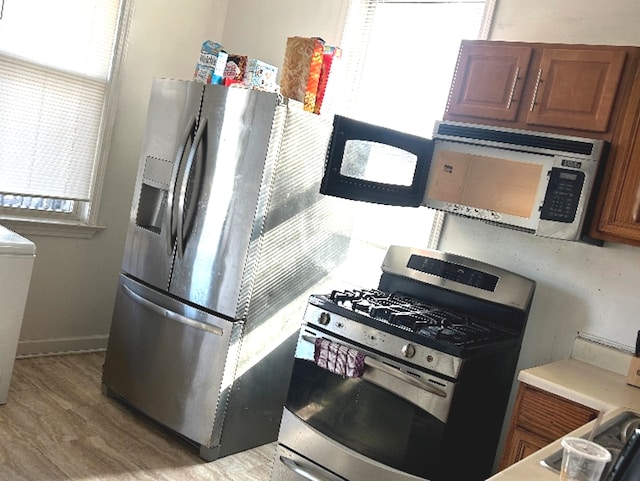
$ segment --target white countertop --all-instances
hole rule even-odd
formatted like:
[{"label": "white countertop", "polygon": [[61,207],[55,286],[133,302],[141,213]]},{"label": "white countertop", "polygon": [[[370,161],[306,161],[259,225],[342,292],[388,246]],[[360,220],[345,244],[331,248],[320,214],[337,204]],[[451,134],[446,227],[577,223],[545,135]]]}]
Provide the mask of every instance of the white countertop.
[{"label": "white countertop", "polygon": [[[625,410],[640,412],[640,389],[627,385],[625,376],[576,359],[568,359],[521,371],[517,378],[522,382],[598,410],[605,411],[603,423]],[[490,478],[491,481],[528,481],[534,479],[538,481],[558,481],[558,474],[540,465],[541,460],[561,449],[560,440],[558,440]],[[595,420],[571,432],[571,436],[581,436],[592,430]]]}]

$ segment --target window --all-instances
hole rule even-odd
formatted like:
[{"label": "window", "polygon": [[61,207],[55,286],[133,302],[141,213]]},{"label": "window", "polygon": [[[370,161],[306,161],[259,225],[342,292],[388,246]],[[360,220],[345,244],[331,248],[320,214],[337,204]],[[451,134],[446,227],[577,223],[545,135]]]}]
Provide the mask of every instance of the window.
[{"label": "window", "polygon": [[[445,1],[352,0],[342,41],[344,56],[342,62],[345,90],[334,92],[329,108],[337,113],[364,121],[430,138],[436,120],[440,119],[445,109],[461,39],[485,38],[495,0],[465,0]],[[363,253],[363,264],[370,268],[368,275],[380,275],[379,267],[389,244],[396,244],[427,248],[436,248],[443,215],[427,208],[394,207],[363,203],[357,203],[351,255]]]},{"label": "window", "polygon": [[101,164],[104,160],[109,128],[109,95],[118,52],[123,42],[125,10],[123,0],[5,0],[0,25],[0,180],[0,215],[4,219],[35,219],[74,224],[93,224],[96,218],[94,206],[97,195]]}]

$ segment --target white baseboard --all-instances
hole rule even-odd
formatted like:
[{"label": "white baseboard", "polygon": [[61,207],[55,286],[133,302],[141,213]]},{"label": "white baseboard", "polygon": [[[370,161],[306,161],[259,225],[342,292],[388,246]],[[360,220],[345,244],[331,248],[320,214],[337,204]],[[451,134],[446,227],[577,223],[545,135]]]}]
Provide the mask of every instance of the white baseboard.
[{"label": "white baseboard", "polygon": [[107,346],[108,335],[102,335],[100,336],[92,336],[73,338],[45,339],[46,340],[20,340],[18,344],[16,356],[18,358],[84,352],[105,350]]}]

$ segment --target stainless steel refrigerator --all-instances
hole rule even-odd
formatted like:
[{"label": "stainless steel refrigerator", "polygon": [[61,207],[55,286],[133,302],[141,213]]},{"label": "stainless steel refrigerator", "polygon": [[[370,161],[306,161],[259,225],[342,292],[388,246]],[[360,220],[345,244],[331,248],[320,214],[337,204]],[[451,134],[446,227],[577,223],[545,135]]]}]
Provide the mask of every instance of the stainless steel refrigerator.
[{"label": "stainless steel refrigerator", "polygon": [[156,79],[153,84],[125,248],[102,379],[105,394],[116,397],[184,437],[198,448],[201,458],[211,460],[276,440],[294,357],[295,343],[307,295],[344,260],[348,246],[352,218],[344,213],[345,204],[336,205],[336,199],[318,194],[332,122],[304,111],[300,104],[271,93],[184,81]]}]

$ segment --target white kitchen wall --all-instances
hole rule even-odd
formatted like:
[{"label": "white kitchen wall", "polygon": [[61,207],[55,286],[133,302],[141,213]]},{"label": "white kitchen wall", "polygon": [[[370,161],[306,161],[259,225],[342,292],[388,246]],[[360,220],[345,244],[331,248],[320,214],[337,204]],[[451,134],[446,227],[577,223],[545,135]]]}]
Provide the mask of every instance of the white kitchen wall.
[{"label": "white kitchen wall", "polygon": [[99,221],[106,228],[92,239],[81,239],[28,235],[37,244],[37,255],[21,333],[19,355],[105,347],[110,325],[118,273],[123,250],[152,77],[190,78],[199,55],[200,45],[205,38],[221,38],[228,0],[135,0],[128,46],[122,70],[115,123],[105,178]]},{"label": "white kitchen wall", "polygon": [[247,55],[264,61],[280,68],[282,67],[287,38],[291,36],[320,37],[331,45],[339,44],[344,20],[348,6],[348,0],[324,0],[320,2],[311,0],[271,0],[267,1],[249,0],[234,0],[229,2],[228,12],[225,23],[222,43],[229,52]]},{"label": "white kitchen wall", "polygon": [[[185,0],[179,3],[166,0],[136,0],[129,45],[122,73],[118,110],[100,210],[100,223],[107,228],[91,240],[30,236],[39,247],[24,321],[19,352],[25,353],[104,346],[109,327],[117,277],[125,236],[151,78],[155,76],[186,78],[191,76],[200,43],[205,39],[221,40],[229,50],[260,58],[281,68],[287,36],[322,36],[328,43],[338,43],[348,1],[274,0],[267,2],[243,0]],[[636,314],[640,309],[637,287],[640,283],[640,249],[608,243],[602,248],[537,238],[467,220],[451,218],[446,221],[440,248],[487,261],[529,276],[539,282],[521,356],[521,368],[567,357],[576,334],[582,331],[629,347],[640,324]],[[497,39],[583,43],[640,44],[640,33],[635,24],[640,15],[640,4],[634,0],[612,0],[606,3],[581,0],[540,0],[536,2],[521,0],[498,0],[490,38]]]}]

